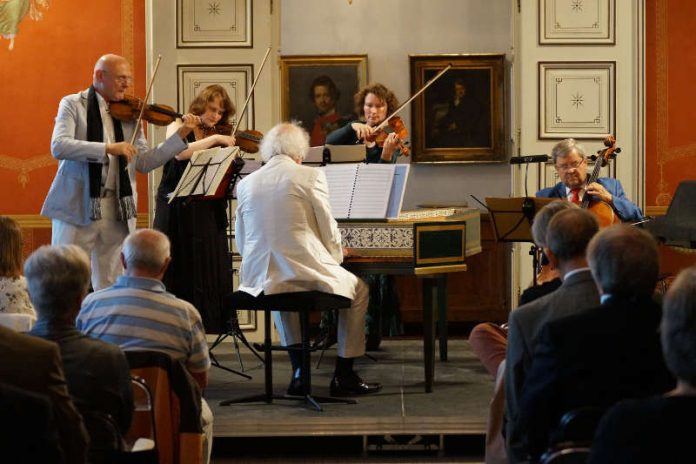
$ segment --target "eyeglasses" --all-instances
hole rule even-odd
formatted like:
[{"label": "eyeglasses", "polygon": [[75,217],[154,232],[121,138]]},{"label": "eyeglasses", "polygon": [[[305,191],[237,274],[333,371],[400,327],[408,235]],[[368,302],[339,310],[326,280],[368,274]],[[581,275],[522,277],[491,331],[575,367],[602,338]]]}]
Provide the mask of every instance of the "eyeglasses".
[{"label": "eyeglasses", "polygon": [[[119,75],[118,76],[112,75],[114,81],[116,81],[122,83],[131,84],[133,81],[133,76]],[[104,74],[112,74],[107,71],[103,71]]]},{"label": "eyeglasses", "polygon": [[579,168],[585,161],[586,160],[582,159],[569,163],[560,165],[556,165],[557,170],[562,171],[566,171]]}]

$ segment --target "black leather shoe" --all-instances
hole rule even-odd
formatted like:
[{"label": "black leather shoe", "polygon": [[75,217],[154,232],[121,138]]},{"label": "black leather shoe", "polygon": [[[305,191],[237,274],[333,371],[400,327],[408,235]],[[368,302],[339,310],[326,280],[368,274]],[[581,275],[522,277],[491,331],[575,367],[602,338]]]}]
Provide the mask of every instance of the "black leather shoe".
[{"label": "black leather shoe", "polygon": [[361,395],[375,393],[380,391],[382,387],[380,383],[365,383],[357,374],[353,373],[351,375],[343,377],[334,376],[330,385],[330,395],[336,397],[356,396]]},{"label": "black leather shoe", "polygon": [[301,378],[297,377],[292,379],[288,387],[286,392],[288,396],[304,396],[304,385]]}]

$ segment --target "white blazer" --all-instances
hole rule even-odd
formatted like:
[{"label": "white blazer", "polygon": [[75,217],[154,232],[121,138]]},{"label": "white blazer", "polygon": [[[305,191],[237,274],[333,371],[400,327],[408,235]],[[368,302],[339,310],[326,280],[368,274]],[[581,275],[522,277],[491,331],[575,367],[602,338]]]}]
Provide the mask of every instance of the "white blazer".
[{"label": "white blazer", "polygon": [[340,232],[332,215],[328,195],[328,186],[324,172],[318,168],[299,165],[291,158],[285,155],[276,155],[263,167],[245,178],[238,184],[235,239],[242,258],[239,289],[255,296],[262,292],[269,294],[315,290],[339,295],[353,299],[358,278],[340,266],[343,258]]},{"label": "white blazer", "polygon": [[[104,163],[107,158],[104,142],[87,142],[87,101],[88,89],[79,93],[66,96],[61,100],[52,136],[51,149],[53,157],[59,160],[59,167],[41,211],[42,215],[80,226],[91,224],[90,214],[89,163]],[[134,200],[137,206],[136,170],[142,173],[148,172],[162,165],[188,146],[176,133],[155,148],[150,149],[141,129],[134,143],[137,151],[134,161],[128,164],[128,171]],[[125,141],[129,141],[135,129],[135,122],[124,122],[122,125]],[[135,230],[136,218],[128,220],[129,232]]]}]

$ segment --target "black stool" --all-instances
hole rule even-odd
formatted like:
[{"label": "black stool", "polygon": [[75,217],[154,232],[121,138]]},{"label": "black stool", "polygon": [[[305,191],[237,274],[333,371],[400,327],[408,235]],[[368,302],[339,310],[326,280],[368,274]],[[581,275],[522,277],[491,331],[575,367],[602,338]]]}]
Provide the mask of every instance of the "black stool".
[{"label": "black stool", "polygon": [[[309,311],[323,311],[337,309],[350,308],[351,300],[342,296],[316,291],[286,293],[270,295],[259,294],[258,298],[238,290],[229,296],[225,306],[233,311],[240,310],[264,311],[264,343],[263,347],[265,368],[265,393],[232,400],[227,400],[220,402],[220,407],[235,403],[261,402],[272,403],[273,399],[302,400],[314,407],[317,411],[322,411],[321,403],[333,403],[356,404],[354,400],[329,397],[316,397],[311,395],[311,384],[310,353],[314,350],[310,347],[309,336]],[[274,351],[302,350],[302,366],[303,396],[297,397],[273,394],[272,375],[272,353]],[[300,317],[302,343],[300,347],[289,347],[271,346],[271,311],[281,311],[298,312]]]}]

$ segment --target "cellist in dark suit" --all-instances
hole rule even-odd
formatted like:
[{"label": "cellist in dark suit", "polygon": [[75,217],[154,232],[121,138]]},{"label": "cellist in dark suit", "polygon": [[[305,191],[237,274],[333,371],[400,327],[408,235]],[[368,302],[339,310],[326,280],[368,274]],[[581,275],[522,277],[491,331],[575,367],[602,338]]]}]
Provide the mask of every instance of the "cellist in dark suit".
[{"label": "cellist in dark suit", "polygon": [[579,204],[583,199],[585,195],[591,195],[594,200],[600,200],[612,207],[622,222],[637,222],[643,219],[642,211],[631,201],[626,197],[621,183],[617,179],[603,177],[597,178],[596,182],[586,185],[587,177],[587,155],[584,149],[575,139],[570,138],[561,141],[553,147],[551,156],[561,181],[553,187],[540,190],[535,196],[541,197],[566,199]]}]

